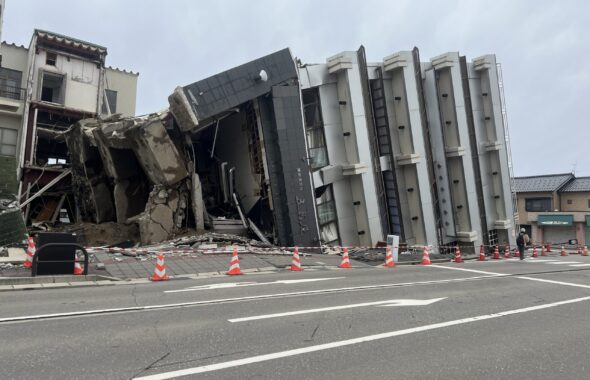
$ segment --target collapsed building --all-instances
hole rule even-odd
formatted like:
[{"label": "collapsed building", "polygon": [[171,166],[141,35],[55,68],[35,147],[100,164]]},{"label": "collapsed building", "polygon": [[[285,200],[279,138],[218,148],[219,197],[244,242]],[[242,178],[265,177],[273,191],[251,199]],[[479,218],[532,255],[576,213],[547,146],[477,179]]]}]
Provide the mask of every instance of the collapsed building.
[{"label": "collapsed building", "polygon": [[99,223],[115,220],[119,223],[138,223],[142,244],[164,241],[188,226],[202,231],[206,226],[217,231],[237,233],[251,231],[261,240],[283,245],[318,246],[320,241],[315,212],[315,198],[309,170],[296,65],[289,51],[286,49],[177,90],[170,97],[170,111],[134,118],[85,119],[77,123],[65,133],[71,160],[74,193],[81,218]]},{"label": "collapsed building", "polygon": [[315,247],[321,245],[374,246],[393,233],[407,244],[439,247],[460,244],[468,251],[482,244],[513,243],[515,226],[510,152],[500,68],[492,54],[469,61],[458,53],[447,53],[423,63],[417,49],[392,54],[379,62],[367,62],[364,49],[334,55],[321,64],[304,64],[284,49],[188,85],[176,88],[168,99],[169,109],[143,116],[134,116],[137,74],[105,67],[106,48],[52,32],[35,30],[29,49],[2,44],[5,62],[14,67],[1,72],[18,85],[11,89],[10,99],[0,99],[4,113],[14,113],[14,144],[5,146],[16,156],[19,206],[28,225],[49,224],[53,229],[61,223],[110,225],[144,244],[158,243],[190,230],[243,234],[274,245]]},{"label": "collapsed building", "polygon": [[285,49],[183,87],[176,88],[169,98],[170,109],[142,117],[89,119],[79,121],[65,133],[70,154],[74,193],[81,218],[97,222],[137,223],[144,245],[168,239],[186,228],[253,234],[261,240],[285,246],[347,245],[352,246],[373,246],[390,234],[396,234],[409,244],[441,246],[459,244],[473,250],[480,245],[513,241],[514,219],[510,156],[501,88],[501,73],[492,54],[468,61],[457,53],[448,53],[421,63],[417,50],[390,55],[380,63],[367,63],[363,47],[356,52],[345,52],[327,59],[326,64],[302,64]]}]

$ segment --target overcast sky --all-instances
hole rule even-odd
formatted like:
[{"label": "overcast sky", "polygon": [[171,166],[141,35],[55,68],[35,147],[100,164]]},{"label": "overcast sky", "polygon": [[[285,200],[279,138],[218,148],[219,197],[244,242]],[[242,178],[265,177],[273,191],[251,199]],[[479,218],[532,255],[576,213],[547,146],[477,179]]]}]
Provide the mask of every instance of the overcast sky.
[{"label": "overcast sky", "polygon": [[394,0],[386,1],[312,1],[251,0],[235,1],[213,0],[206,1],[98,0],[93,1],[59,0],[45,1],[23,0],[6,0],[2,39],[28,46],[34,28],[46,29],[108,47],[107,65],[139,72],[137,114],[144,114],[167,107],[167,97],[177,85],[185,85],[287,46],[304,62],[325,62],[326,58],[345,50],[356,50],[361,44],[365,46],[369,61],[380,61],[388,54],[418,46],[423,61],[448,51],[458,51],[470,60],[483,54],[495,53],[503,69],[515,175],[527,175],[569,172],[575,169],[577,175],[590,176],[590,116],[590,71],[590,1],[447,0],[443,1]]}]

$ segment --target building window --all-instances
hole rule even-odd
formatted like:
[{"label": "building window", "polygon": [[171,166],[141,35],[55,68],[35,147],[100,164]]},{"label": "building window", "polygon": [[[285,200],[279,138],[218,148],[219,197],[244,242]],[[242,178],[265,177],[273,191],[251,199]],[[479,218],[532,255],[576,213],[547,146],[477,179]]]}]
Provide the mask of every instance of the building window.
[{"label": "building window", "polygon": [[23,91],[20,87],[22,78],[22,72],[20,71],[4,68],[0,68],[0,96],[3,97],[12,99],[19,100],[23,99]]},{"label": "building window", "polygon": [[65,96],[64,91],[64,76],[62,75],[45,72],[42,72],[41,100],[44,101],[60,104],[64,104],[64,100]]},{"label": "building window", "polygon": [[547,212],[551,211],[551,198],[530,198],[526,199],[525,209],[526,211],[535,212]]},{"label": "building window", "polygon": [[323,244],[339,244],[339,236],[335,203],[333,199],[332,186],[328,185],[316,189],[316,205],[318,217],[318,222],[320,230],[320,237]]},{"label": "building window", "polygon": [[590,210],[590,199],[588,199],[588,207]]},{"label": "building window", "polygon": [[17,155],[16,154],[17,134],[17,130],[2,128],[0,128],[0,155],[13,156]]},{"label": "building window", "polygon": [[[105,90],[105,98],[102,105],[102,113],[105,114],[112,114],[116,113],[117,107],[116,108],[117,102],[117,91],[106,89]],[[107,110],[107,106],[108,104],[108,108]]]},{"label": "building window", "polygon": [[569,199],[567,201],[568,206],[569,205],[573,204],[573,200]]},{"label": "building window", "polygon": [[46,64],[52,66],[56,66],[57,59],[57,55],[56,53],[48,52],[46,54]]},{"label": "building window", "polygon": [[323,121],[321,111],[321,107],[318,87],[302,90],[302,95],[307,141],[310,163],[311,170],[317,170],[329,164],[325,140]]}]

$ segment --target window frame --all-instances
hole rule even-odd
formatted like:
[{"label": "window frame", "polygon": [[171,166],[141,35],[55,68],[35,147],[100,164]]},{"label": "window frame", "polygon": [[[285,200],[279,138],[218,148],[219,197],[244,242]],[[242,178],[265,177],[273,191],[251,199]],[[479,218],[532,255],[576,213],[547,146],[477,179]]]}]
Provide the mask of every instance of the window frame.
[{"label": "window frame", "polygon": [[[525,211],[530,212],[551,212],[553,207],[553,201],[551,197],[535,197],[531,198],[525,198]],[[537,201],[549,201],[549,205],[548,209],[546,208],[538,207],[536,208],[530,206],[532,205],[528,202],[534,202]]]},{"label": "window frame", "polygon": [[[22,71],[17,70],[3,67],[0,67],[0,96],[11,99],[21,100],[22,94]],[[10,88],[13,91],[9,91]]]},{"label": "window frame", "polygon": [[[38,89],[39,87],[38,96],[38,100],[44,102],[55,104],[58,104],[63,106],[65,105],[66,91],[66,84],[67,76],[64,74],[56,73],[49,71],[44,70],[40,70],[39,80]],[[61,78],[61,86],[59,96],[59,101],[57,102],[53,101],[43,100],[43,95],[44,81],[46,76],[58,78]]]},{"label": "window frame", "polygon": [[[318,226],[320,233],[320,239],[321,237],[322,228],[332,224],[334,224],[337,234],[337,238],[333,240],[329,241],[324,241],[323,244],[329,245],[335,243],[340,244],[341,239],[338,222],[338,215],[333,193],[333,189],[331,184],[324,186],[324,190],[321,195],[315,198],[317,218],[318,222]],[[319,210],[321,206],[326,206],[330,204],[333,211],[333,217],[320,223],[321,218],[320,215]]]},{"label": "window frame", "polygon": [[[301,90],[301,95],[303,110],[305,131],[306,135],[306,142],[308,153],[308,163],[312,172],[320,169],[329,165],[329,159],[327,149],[320,96],[318,87],[313,87]],[[311,147],[310,140],[311,134],[318,134],[320,138],[316,138],[318,143]],[[309,120],[309,109],[314,106],[314,120]],[[325,157],[322,161],[316,163],[314,159],[316,157]],[[312,155],[312,152],[321,152],[316,155]],[[307,103],[305,101],[306,99],[311,101]]]},{"label": "window frame", "polygon": [[[5,156],[16,156],[18,144],[18,130],[9,128],[0,127],[0,155]],[[5,131],[10,131],[16,133],[15,139],[15,143],[11,144],[7,143],[4,139],[5,135]],[[13,147],[14,149],[14,154],[12,154],[4,153],[4,149],[5,145],[7,147]]]},{"label": "window frame", "polygon": [[[101,112],[103,114],[109,114],[109,111],[111,115],[117,113],[117,105],[118,91],[110,89],[104,89],[104,94]],[[114,94],[114,105],[112,105],[109,99],[109,93]],[[108,103],[108,111],[106,106]]]}]

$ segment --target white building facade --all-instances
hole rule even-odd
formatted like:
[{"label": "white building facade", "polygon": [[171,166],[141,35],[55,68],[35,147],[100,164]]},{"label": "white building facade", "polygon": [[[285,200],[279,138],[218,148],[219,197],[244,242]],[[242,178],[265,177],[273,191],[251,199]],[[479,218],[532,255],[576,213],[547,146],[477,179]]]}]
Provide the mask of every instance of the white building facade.
[{"label": "white building facade", "polygon": [[344,52],[327,59],[326,64],[299,64],[300,80],[308,141],[309,159],[316,196],[321,239],[323,243],[347,246],[373,246],[384,240],[388,234],[400,235],[407,245],[431,245],[436,251],[451,250],[458,244],[465,250],[475,252],[483,244],[514,243],[513,194],[510,183],[509,156],[495,55],[488,55],[469,61],[455,52],[443,54],[425,62],[420,61],[418,50],[399,52],[388,56],[378,63],[366,63],[362,46],[357,52]]}]

